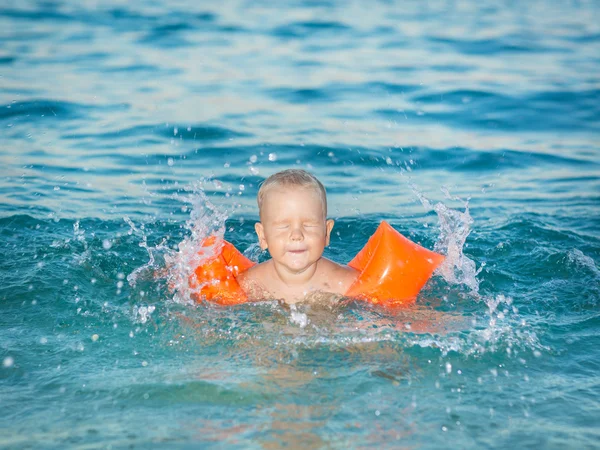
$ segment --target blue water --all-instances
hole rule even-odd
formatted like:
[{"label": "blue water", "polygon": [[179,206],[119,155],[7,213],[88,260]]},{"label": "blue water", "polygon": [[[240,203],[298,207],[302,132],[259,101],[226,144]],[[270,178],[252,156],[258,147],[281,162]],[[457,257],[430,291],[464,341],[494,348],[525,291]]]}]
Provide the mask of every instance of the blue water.
[{"label": "blue water", "polygon": [[[600,448],[600,4],[596,1],[321,1],[119,2],[28,0],[0,6],[0,448]],[[423,290],[415,307],[395,311],[347,301],[333,308],[302,306],[294,310],[272,302],[234,307],[192,304],[183,285],[195,240],[211,230],[222,234],[252,258],[262,260],[253,231],[257,187],[270,173],[293,166],[313,171],[328,188],[330,216],[337,221],[327,257],[347,263],[384,219],[411,239],[449,255],[446,263]]]}]

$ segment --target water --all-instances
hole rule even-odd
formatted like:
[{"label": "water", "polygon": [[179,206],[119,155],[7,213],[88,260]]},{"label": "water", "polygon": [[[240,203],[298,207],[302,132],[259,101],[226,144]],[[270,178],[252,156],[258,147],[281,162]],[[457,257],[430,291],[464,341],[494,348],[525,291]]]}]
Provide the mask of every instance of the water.
[{"label": "water", "polygon": [[[337,1],[243,2],[29,1],[0,8],[0,173],[0,247],[0,448],[447,448],[600,448],[600,312],[600,99],[600,8],[595,1],[472,2],[464,1],[362,3]],[[347,263],[384,218],[410,238],[449,255],[449,261],[423,290],[415,307],[395,312],[351,301],[334,308],[286,308],[271,302],[227,308],[191,304],[183,282],[198,238],[209,231],[221,233],[252,258],[263,260],[253,232],[257,186],[267,175],[287,167],[307,167],[326,184],[335,229],[327,257]]]}]

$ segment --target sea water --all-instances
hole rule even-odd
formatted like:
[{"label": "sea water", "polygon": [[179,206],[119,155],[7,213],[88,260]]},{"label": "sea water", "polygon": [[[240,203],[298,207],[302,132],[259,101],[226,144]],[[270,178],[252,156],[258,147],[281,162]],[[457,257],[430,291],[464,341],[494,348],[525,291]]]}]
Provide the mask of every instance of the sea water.
[{"label": "sea water", "polygon": [[[384,1],[376,2],[314,1],[38,1],[28,0],[0,7],[0,252],[0,448],[600,448],[600,399],[600,7],[597,1]],[[186,280],[197,261],[198,242],[209,233],[224,236],[254,261],[265,261],[254,234],[257,188],[268,175],[288,167],[305,168],[319,177],[328,189],[330,217],[337,221],[325,256],[347,263],[384,219],[414,241],[448,256],[411,308],[393,310],[348,300],[334,307],[302,306],[291,308],[273,301],[232,307],[193,303]]]}]

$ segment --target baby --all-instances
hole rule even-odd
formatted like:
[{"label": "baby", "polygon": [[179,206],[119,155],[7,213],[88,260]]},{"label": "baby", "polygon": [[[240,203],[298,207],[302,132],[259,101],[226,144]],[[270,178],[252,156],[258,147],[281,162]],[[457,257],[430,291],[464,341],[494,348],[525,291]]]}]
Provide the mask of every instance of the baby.
[{"label": "baby", "polygon": [[260,187],[257,198],[259,208],[260,222],[254,225],[262,250],[268,249],[272,259],[257,265],[240,274],[237,279],[250,300],[279,299],[292,303],[335,297],[339,298],[347,291],[358,275],[358,271],[347,266],[337,264],[322,256],[325,246],[329,245],[331,232],[335,222],[327,217],[327,205],[325,188],[319,180],[304,170],[288,169],[277,173],[269,177]]}]

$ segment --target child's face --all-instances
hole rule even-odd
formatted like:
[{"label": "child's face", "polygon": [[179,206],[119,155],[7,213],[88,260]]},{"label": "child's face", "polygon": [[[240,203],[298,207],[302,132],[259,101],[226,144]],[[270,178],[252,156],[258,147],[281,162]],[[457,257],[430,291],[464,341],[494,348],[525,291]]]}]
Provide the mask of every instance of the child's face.
[{"label": "child's face", "polygon": [[301,273],[314,264],[321,258],[325,246],[329,244],[330,233],[334,223],[333,220],[326,220],[321,199],[316,189],[297,187],[274,187],[268,191],[262,204],[261,217],[262,222],[256,224],[256,230],[262,250],[268,249],[275,263],[290,273]]}]

